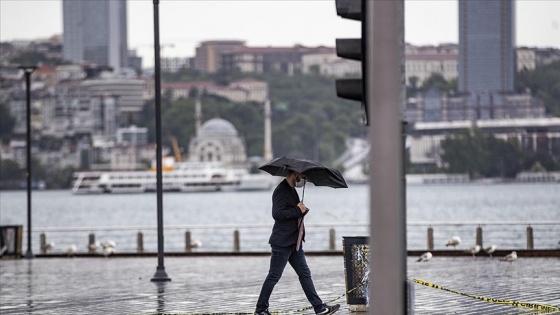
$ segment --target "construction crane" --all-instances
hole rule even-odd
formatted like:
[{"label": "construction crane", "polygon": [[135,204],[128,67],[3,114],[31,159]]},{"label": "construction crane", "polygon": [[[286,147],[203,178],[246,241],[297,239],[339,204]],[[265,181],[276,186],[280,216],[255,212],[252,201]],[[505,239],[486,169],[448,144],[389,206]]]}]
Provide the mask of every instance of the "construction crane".
[{"label": "construction crane", "polygon": [[[160,51],[162,54],[165,47],[174,48],[175,46],[175,44],[167,43],[160,43]],[[134,47],[142,49],[144,47],[152,47],[153,49],[154,45],[152,44],[141,44]]]},{"label": "construction crane", "polygon": [[173,136],[170,136],[170,138],[172,145],[173,150],[175,158],[177,162],[181,162],[182,160],[182,155],[179,148],[177,138]]}]

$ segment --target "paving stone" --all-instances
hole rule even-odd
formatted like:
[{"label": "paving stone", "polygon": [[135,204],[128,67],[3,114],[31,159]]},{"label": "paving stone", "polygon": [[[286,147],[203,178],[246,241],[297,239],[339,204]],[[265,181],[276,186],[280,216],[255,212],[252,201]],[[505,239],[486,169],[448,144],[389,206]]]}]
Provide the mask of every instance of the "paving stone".
[{"label": "paving stone", "polygon": [[[228,257],[165,257],[165,270],[172,281],[165,283],[155,283],[150,281],[156,270],[157,258],[38,258],[31,260],[0,260],[0,314],[150,314],[163,313],[182,314],[228,312],[252,312],[268,269],[269,257],[232,256]],[[512,263],[500,262],[498,258],[478,257],[435,257],[428,263],[418,263],[414,257],[408,257],[407,277],[431,282],[456,291],[480,296],[560,306],[560,258],[520,258]],[[530,314],[534,311],[485,302],[464,296],[415,284],[415,314]],[[331,301],[345,292],[344,262],[341,256],[307,256],[317,290],[324,301]],[[271,298],[271,311],[292,311],[309,307],[294,271],[288,265]],[[342,305],[338,315],[351,314],[344,298],[335,301]],[[313,314],[312,310],[307,309],[300,314]]]}]

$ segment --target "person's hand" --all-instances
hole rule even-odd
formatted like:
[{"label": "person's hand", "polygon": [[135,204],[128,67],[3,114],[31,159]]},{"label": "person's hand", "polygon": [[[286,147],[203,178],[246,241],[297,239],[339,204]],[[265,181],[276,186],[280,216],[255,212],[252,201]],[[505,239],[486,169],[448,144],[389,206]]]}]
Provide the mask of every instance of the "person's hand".
[{"label": "person's hand", "polygon": [[298,207],[299,207],[301,212],[304,213],[309,210],[301,201],[299,204],[298,202]]}]

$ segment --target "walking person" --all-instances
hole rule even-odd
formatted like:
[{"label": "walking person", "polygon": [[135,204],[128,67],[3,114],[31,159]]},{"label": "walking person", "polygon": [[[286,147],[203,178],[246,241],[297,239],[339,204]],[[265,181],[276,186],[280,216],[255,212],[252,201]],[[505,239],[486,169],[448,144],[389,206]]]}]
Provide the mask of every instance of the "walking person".
[{"label": "walking person", "polygon": [[255,315],[269,315],[269,299],[275,286],[280,279],[288,261],[299,278],[303,290],[308,300],[313,307],[316,314],[333,314],[340,308],[339,304],[330,306],[323,303],[316,291],[311,277],[311,273],[306,261],[305,255],[302,245],[304,241],[305,232],[303,218],[310,211],[300,200],[296,188],[305,182],[300,173],[290,170],[287,176],[275,189],[272,196],[272,216],[275,221],[269,241],[271,248],[270,268],[261,290],[256,306]]}]

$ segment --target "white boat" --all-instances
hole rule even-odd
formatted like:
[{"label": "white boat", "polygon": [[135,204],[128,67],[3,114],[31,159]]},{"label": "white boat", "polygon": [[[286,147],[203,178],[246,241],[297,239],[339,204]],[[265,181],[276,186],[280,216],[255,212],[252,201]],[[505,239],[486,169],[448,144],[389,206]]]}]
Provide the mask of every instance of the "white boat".
[{"label": "white boat", "polygon": [[[275,183],[274,178],[266,173],[251,174],[246,168],[234,167],[229,167],[220,163],[194,162],[180,162],[163,168],[162,175],[162,191],[192,192],[234,191],[255,190],[270,190]],[[103,193],[136,193],[156,191],[156,170],[147,170],[145,171],[107,171],[75,172],[73,178],[72,190],[74,194]]]}]

